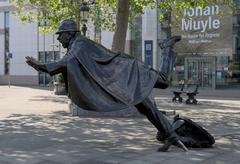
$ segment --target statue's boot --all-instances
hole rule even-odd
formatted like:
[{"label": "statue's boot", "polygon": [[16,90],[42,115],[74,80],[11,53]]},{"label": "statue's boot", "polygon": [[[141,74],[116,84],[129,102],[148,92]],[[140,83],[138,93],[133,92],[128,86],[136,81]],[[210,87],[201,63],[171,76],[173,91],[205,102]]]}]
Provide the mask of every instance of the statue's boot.
[{"label": "statue's boot", "polygon": [[161,63],[158,71],[159,75],[154,87],[154,88],[165,89],[168,87],[169,83],[169,77],[171,76],[169,76],[173,69],[173,66],[175,62],[176,58],[176,53],[173,52],[173,51],[169,54],[163,54]]},{"label": "statue's boot", "polygon": [[164,75],[167,80],[169,76],[173,69],[174,64],[176,60],[176,53],[169,48],[168,49],[166,53],[165,51],[162,55],[161,63],[160,65],[159,72]]},{"label": "statue's boot", "polygon": [[167,48],[162,55],[161,63],[158,71],[159,73],[159,75],[154,87],[155,88],[163,89],[167,88],[169,84],[169,79],[171,71],[172,73],[173,68],[176,58],[176,53],[173,51],[172,51],[170,47],[167,47]]},{"label": "statue's boot", "polygon": [[167,48],[168,47],[173,47],[176,43],[177,42],[181,41],[181,36],[177,35],[179,36],[173,36],[169,38],[164,40],[163,42],[159,43],[160,48],[163,49]]},{"label": "statue's boot", "polygon": [[177,121],[172,124],[173,129],[174,131],[171,136],[167,138],[164,141],[164,139],[160,132],[157,133],[157,140],[158,140],[164,143],[164,144],[160,149],[159,147],[158,151],[163,151],[163,152],[167,151],[170,147],[172,145],[177,146],[181,148],[185,151],[188,151],[187,147],[184,144],[179,138],[180,138],[176,133],[175,131],[179,128],[184,124],[184,121],[182,120],[178,121]]},{"label": "statue's boot", "polygon": [[169,151],[168,150],[172,145],[177,146],[180,148],[181,148],[186,152],[188,151],[187,147],[183,144],[181,140],[179,139],[178,138],[176,134],[173,134],[164,141],[164,145],[157,150],[163,152]]},{"label": "statue's boot", "polygon": [[173,50],[175,43],[181,40],[181,36],[174,36],[169,38],[162,43],[161,42],[160,46],[163,51],[159,71],[162,75],[163,77],[164,75],[167,81],[168,78],[170,73],[172,72],[174,64],[176,59],[176,55],[177,55]]},{"label": "statue's boot", "polygon": [[154,103],[148,98],[145,99],[145,100],[135,106],[140,113],[146,116],[151,123],[157,128],[162,137],[162,140],[165,141],[165,145],[161,148],[160,147],[159,152],[162,148],[163,151],[167,151],[170,146],[176,143],[176,145],[182,148],[184,148],[184,150],[188,150],[187,149],[182,143],[183,142],[179,142],[178,136],[175,132],[173,127],[170,122],[163,113],[159,111],[156,105],[156,103]]}]

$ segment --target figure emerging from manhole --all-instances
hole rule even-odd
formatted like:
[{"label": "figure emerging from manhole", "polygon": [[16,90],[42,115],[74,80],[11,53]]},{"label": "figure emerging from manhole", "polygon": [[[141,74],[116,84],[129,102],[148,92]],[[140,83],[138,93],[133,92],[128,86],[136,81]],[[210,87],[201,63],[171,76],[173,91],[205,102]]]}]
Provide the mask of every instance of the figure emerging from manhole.
[{"label": "figure emerging from manhole", "polygon": [[155,104],[148,97],[154,87],[164,89],[168,87],[168,76],[172,68],[172,64],[175,61],[176,55],[171,49],[176,42],[181,40],[181,36],[174,36],[165,41],[162,46],[168,49],[169,51],[163,55],[163,61],[159,70],[155,70],[142,62],[124,53],[115,53],[107,49],[101,45],[80,35],[80,33],[75,22],[71,20],[64,20],[60,25],[56,34],[58,34],[58,39],[62,46],[67,49],[66,55],[60,60],[50,63],[42,63],[31,57],[26,57],[28,64],[38,71],[49,73],[51,76],[60,73],[63,75],[66,86],[68,97],[78,106],[84,109],[94,111],[115,111],[135,106],[138,111],[147,117],[150,122],[154,125],[161,134],[161,138],[164,143],[163,147],[159,148],[159,151],[167,151],[171,145],[178,146],[187,152],[187,149],[181,141],[168,120],[157,108]]}]

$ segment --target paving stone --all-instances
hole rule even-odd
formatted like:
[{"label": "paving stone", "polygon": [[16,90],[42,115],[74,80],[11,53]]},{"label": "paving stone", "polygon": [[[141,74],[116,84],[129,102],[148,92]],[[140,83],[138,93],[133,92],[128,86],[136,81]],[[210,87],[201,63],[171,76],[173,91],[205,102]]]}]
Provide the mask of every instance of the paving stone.
[{"label": "paving stone", "polygon": [[164,160],[166,160],[170,157],[168,156],[163,155],[165,154],[159,153],[150,153],[152,154],[148,154],[141,156],[143,157],[137,158],[137,160],[141,160],[142,161],[156,163],[160,163]]},{"label": "paving stone", "polygon": [[142,157],[144,154],[140,152],[132,152],[128,151],[130,152],[124,152],[114,153],[115,157],[116,156],[127,158],[133,159],[138,157]]},{"label": "paving stone", "polygon": [[170,158],[172,159],[168,159],[160,162],[160,164],[193,164],[195,163],[191,161],[187,161],[182,159],[174,158]]},{"label": "paving stone", "polygon": [[[145,162],[147,161],[137,160],[129,160],[131,161],[126,161],[122,163],[119,164],[156,164],[149,161]],[[157,163],[160,164],[162,163]]]},{"label": "paving stone", "polygon": [[33,164],[68,164],[66,163],[58,162],[50,160],[42,160]]},{"label": "paving stone", "polygon": [[[37,159],[33,158],[32,157],[27,155],[28,154],[24,154],[23,152],[12,152],[8,154],[6,154],[0,153],[0,161],[6,161],[6,163],[9,162],[7,163],[18,164],[32,164],[38,161]],[[0,164],[5,164],[4,162],[0,162]]]},{"label": "paving stone", "polygon": [[[81,153],[78,157],[74,157],[70,155],[62,153],[55,151],[49,152],[52,150],[56,150],[58,149],[49,148],[50,150],[44,152],[46,153],[43,153],[41,157],[36,158],[37,160],[42,161],[46,160],[51,161],[53,161],[57,163],[59,162],[61,164],[61,163],[68,164],[72,164],[78,162],[85,159],[83,158],[85,157],[81,157]],[[84,156],[86,156],[85,154]]]},{"label": "paving stone", "polygon": [[114,164],[110,162],[101,161],[93,159],[89,159],[87,160],[82,161],[79,163],[74,163],[77,164]]},{"label": "paving stone", "polygon": [[0,164],[18,164],[16,163],[15,163],[7,161],[0,160]]},{"label": "paving stone", "polygon": [[113,156],[110,152],[108,155],[102,156],[98,156],[97,159],[99,161],[110,163],[114,163],[112,164],[123,162],[128,160],[128,158],[121,157],[114,155]]}]

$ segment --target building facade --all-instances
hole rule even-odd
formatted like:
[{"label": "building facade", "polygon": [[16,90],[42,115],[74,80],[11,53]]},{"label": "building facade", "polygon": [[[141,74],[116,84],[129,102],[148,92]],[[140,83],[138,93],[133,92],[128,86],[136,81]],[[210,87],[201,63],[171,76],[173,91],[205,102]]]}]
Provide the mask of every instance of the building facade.
[{"label": "building facade", "polygon": [[34,70],[28,66],[25,62],[25,57],[30,56],[34,57],[44,62],[49,62],[60,58],[61,47],[60,47],[55,35],[51,34],[44,34],[39,32],[39,26],[43,25],[42,22],[28,24],[24,24],[13,15],[12,12],[16,8],[7,1],[9,0],[2,0],[0,3],[0,84],[3,85],[7,84],[20,85],[48,85],[52,79],[47,74],[39,73]]},{"label": "building facade", "polygon": [[[162,52],[158,44],[168,37],[175,35],[180,35],[183,39],[175,45],[174,50],[178,55],[172,76],[171,83],[174,86],[178,86],[180,81],[185,80],[186,86],[189,86],[199,84],[200,87],[217,89],[218,88],[240,87],[240,55],[239,46],[240,14],[238,10],[232,12],[228,6],[218,5],[210,5],[203,8],[193,8],[183,11],[183,16],[176,20],[170,13],[165,13],[165,20],[159,22],[158,16],[160,11],[146,10],[145,14],[142,17],[142,39],[143,51],[142,49],[143,59],[147,64],[151,65],[156,69],[158,68],[161,61]],[[236,0],[234,3],[239,3],[240,1]]]},{"label": "building facade", "polygon": [[183,12],[183,16],[178,20],[173,20],[171,31],[172,35],[182,35],[182,41],[177,44],[175,50],[179,56],[175,68],[173,79],[173,83],[177,83],[180,79],[186,79],[189,84],[199,83],[201,87],[215,88],[230,87],[239,85],[240,81],[239,66],[239,58],[240,54],[237,50],[239,46],[239,19],[238,10],[230,14],[231,9],[227,6],[219,5],[210,5],[203,8],[191,8]]},{"label": "building facade", "polygon": [[[44,63],[53,61],[61,58],[65,53],[67,49],[63,49],[57,40],[57,36],[54,34],[47,34],[40,32],[39,27],[47,25],[45,21],[44,21],[27,24],[23,23],[11,13],[17,9],[7,0],[1,0],[0,3],[0,85],[5,85],[9,84],[16,85],[40,85],[47,86],[53,84],[53,78],[45,73],[40,73],[36,71],[27,65],[25,57],[27,56],[31,56],[35,58]],[[108,48],[111,48],[113,33],[104,31],[101,32],[101,36],[99,36],[99,31],[96,35],[95,29],[91,23],[88,23],[88,27],[87,36],[90,36],[92,38],[98,36],[98,41]]]}]

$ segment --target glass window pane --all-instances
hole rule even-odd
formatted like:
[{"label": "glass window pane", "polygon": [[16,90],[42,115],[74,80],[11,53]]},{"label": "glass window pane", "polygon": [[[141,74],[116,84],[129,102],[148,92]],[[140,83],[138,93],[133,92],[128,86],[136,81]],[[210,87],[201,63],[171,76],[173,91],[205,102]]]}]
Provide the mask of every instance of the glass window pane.
[{"label": "glass window pane", "polygon": [[54,54],[54,59],[56,60],[60,59],[60,53],[57,51],[55,51]]},{"label": "glass window pane", "polygon": [[[43,63],[47,63],[52,62],[58,59],[60,59],[60,52],[58,51],[47,51],[45,52],[41,51],[40,53],[39,51],[39,55],[38,60]],[[46,86],[46,85],[49,86],[47,85],[52,85],[52,79],[53,79],[49,74],[45,73],[39,73],[39,84],[42,84]]]},{"label": "glass window pane", "polygon": [[39,52],[39,61],[43,63],[45,63],[45,56],[44,52]]},{"label": "glass window pane", "polygon": [[4,12],[4,24],[5,28],[9,28],[9,12]]},{"label": "glass window pane", "polygon": [[39,75],[39,84],[44,84],[44,73],[40,72]]},{"label": "glass window pane", "polygon": [[53,83],[51,83],[53,79],[49,74],[45,74],[45,85],[51,85]]},{"label": "glass window pane", "polygon": [[54,60],[54,53],[49,51],[50,52],[46,52],[46,63],[53,62]]}]

